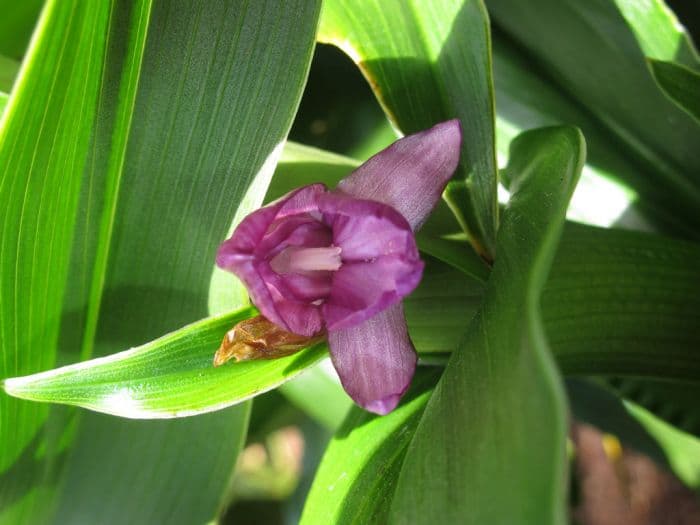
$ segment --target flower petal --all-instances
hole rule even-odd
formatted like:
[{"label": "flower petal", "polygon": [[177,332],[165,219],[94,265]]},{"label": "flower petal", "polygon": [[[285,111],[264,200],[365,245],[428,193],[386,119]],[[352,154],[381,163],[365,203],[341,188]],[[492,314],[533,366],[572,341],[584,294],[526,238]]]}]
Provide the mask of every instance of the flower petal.
[{"label": "flower petal", "polygon": [[356,403],[369,411],[383,415],[393,410],[407,389],[414,374],[417,358],[415,351],[408,335],[403,309],[400,303],[387,309],[361,324],[352,328],[329,332],[329,347],[332,361],[346,391]]},{"label": "flower petal", "polygon": [[[253,302],[265,317],[287,331],[310,336],[320,331],[323,326],[320,307],[300,301],[289,287],[284,286],[283,278],[272,271],[265,258],[268,254],[260,251],[281,250],[290,243],[301,243],[316,245],[331,242],[330,230],[318,221],[321,217],[317,203],[318,197],[327,191],[323,184],[314,184],[293,191],[275,202],[248,215],[237,227],[232,236],[219,247],[216,261],[218,266],[234,273],[243,281]],[[315,282],[315,288],[308,292],[313,295],[319,292],[323,283]],[[330,276],[325,276],[325,280],[330,284]]]},{"label": "flower petal", "polygon": [[311,213],[319,209],[316,203],[320,195],[326,192],[324,184],[313,184],[298,189],[291,192],[265,207],[259,209],[245,217],[235,229],[231,237],[219,247],[216,258],[217,265],[223,269],[234,272],[235,261],[252,256],[273,222],[277,219],[296,214]]},{"label": "flower petal", "polygon": [[269,225],[268,230],[259,243],[254,252],[257,258],[271,258],[288,246],[321,247],[330,245],[332,241],[332,233],[328,227],[307,213],[303,213],[299,215],[276,220]]},{"label": "flower petal", "polygon": [[[328,287],[324,287],[321,281],[325,279],[326,283],[330,284],[331,279],[329,275],[319,275],[316,281],[311,278],[305,280],[303,276],[280,275],[274,272],[267,261],[259,261],[254,265],[257,273],[266,288],[266,293],[257,293],[254,297],[253,292],[259,291],[248,288],[253,301],[263,315],[285,330],[295,334],[310,337],[320,332],[323,328],[323,323],[321,307],[313,303],[313,296],[327,291]],[[301,298],[296,294],[301,291],[296,289],[297,279],[304,280],[303,284],[309,285],[305,292],[309,294],[308,298]]]},{"label": "flower petal", "polygon": [[388,205],[376,201],[360,199],[337,193],[328,193],[319,198],[319,208],[323,215],[324,221],[330,226],[333,236],[332,243],[342,249],[341,256],[343,262],[367,261],[386,255],[398,254],[408,258],[418,259],[419,255],[414,236],[406,219],[399,213]]},{"label": "flower petal", "polygon": [[419,258],[408,259],[395,255],[389,255],[367,262],[345,264],[333,274],[333,278],[330,295],[322,307],[323,315],[328,331],[349,328],[361,323],[385,309],[399,302],[408,294],[413,291],[420,281],[424,265]]},{"label": "flower petal", "polygon": [[454,119],[437,125],[426,131],[404,137],[371,158],[338,184],[337,189],[356,198],[376,200],[392,206],[404,216],[415,231],[421,226],[437,203],[445,187],[455,170],[459,161],[461,140],[461,127],[458,120]]}]

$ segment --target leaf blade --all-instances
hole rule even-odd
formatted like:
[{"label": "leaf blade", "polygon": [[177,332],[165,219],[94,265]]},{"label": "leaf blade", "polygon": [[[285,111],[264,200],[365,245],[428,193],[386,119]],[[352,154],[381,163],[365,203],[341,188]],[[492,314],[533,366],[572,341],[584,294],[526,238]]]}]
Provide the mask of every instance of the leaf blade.
[{"label": "leaf blade", "polygon": [[215,349],[227,330],[237,322],[253,316],[254,310],[246,308],[232,314],[211,318],[192,324],[137,348],[27,377],[9,379],[4,382],[5,390],[15,396],[34,401],[52,401],[128,418],[140,419],[184,417],[218,410],[241,402],[277,386],[290,379],[325,356],[325,348],[318,347],[287,357],[273,360],[231,363],[214,369],[212,360]]},{"label": "leaf blade", "polygon": [[[109,3],[85,5],[69,2],[48,2],[39,22],[36,36],[30,48],[0,122],[0,203],[1,254],[0,269],[0,350],[2,357],[0,376],[5,377],[52,366],[55,360],[62,310],[60,304],[69,279],[69,261],[73,227],[77,214],[82,171],[90,137],[90,126],[75,128],[75,122],[90,122],[94,116],[102,65],[100,60],[105,44],[104,36],[109,10]],[[48,476],[56,458],[54,447],[48,447],[34,459],[34,454],[50,441],[50,421],[46,408],[15,401],[3,395],[0,399],[0,472],[16,470],[31,457],[30,466],[13,477],[2,476],[0,522],[36,521],[48,509],[38,504],[32,498],[43,497],[41,482],[48,487],[55,481]],[[70,135],[71,141],[59,140]]]},{"label": "leaf blade", "polygon": [[[391,523],[465,522],[470,523],[564,523],[566,514],[565,490],[565,453],[566,419],[563,389],[549,354],[538,311],[539,297],[563,226],[566,208],[582,167],[585,148],[580,132],[574,128],[546,128],[522,134],[513,144],[509,171],[517,177],[511,187],[512,195],[499,232],[497,257],[481,310],[473,320],[460,347],[452,356],[443,376],[426,408],[407,453],[392,504]],[[498,501],[499,505],[482,505],[486,501]]]}]

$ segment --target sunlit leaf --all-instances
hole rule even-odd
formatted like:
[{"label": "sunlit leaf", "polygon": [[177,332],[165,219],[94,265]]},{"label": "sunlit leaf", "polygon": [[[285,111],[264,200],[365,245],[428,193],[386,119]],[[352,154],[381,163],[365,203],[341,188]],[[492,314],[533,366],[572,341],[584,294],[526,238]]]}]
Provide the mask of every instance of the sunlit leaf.
[{"label": "sunlit leaf", "polygon": [[[287,2],[282,6],[232,0],[220,3],[201,2],[155,3],[149,12],[147,39],[137,78],[138,87],[121,170],[113,172],[106,168],[116,162],[111,142],[95,141],[92,186],[97,193],[86,202],[95,202],[85,237],[88,247],[96,231],[99,249],[108,251],[104,269],[96,262],[92,283],[99,283],[99,272],[106,268],[98,318],[96,352],[107,353],[143,344],[208,314],[208,291],[216,246],[223,240],[241,200],[260,201],[301,96],[312,52],[319,7],[317,2]],[[188,523],[207,521],[216,512],[235,461],[235,453],[244,438],[248,407],[241,406],[202,418],[149,423],[130,434],[135,425],[118,419],[87,415],[79,431],[104,436],[119,436],[120,443],[105,443],[114,450],[108,457],[96,455],[98,446],[74,450],[65,476],[91,484],[95,492],[120,491],[124,500],[136,502],[128,509],[135,522],[139,515],[152,516],[151,522]],[[66,487],[62,497],[73,499],[62,507],[68,511],[63,522],[94,512],[94,501],[79,499]],[[108,90],[105,94],[103,137],[114,137],[116,94]],[[102,521],[129,522],[123,502],[111,498],[101,510]],[[129,77],[128,62],[119,66],[126,35],[116,32],[114,52],[117,68],[105,82]],[[228,436],[194,452],[191,444],[208,431],[212,435]],[[116,188],[119,193],[113,205],[101,208],[100,188]],[[157,490],[164,496],[160,500],[142,499],[138,495]],[[127,465],[150,465],[135,478]],[[200,479],[208,474],[209,491],[201,492]],[[104,233],[112,213],[115,220],[108,239]],[[128,12],[134,5],[126,1],[116,13]],[[147,454],[160,444],[157,460]],[[99,297],[93,290],[90,296],[94,308]],[[248,187],[255,177],[258,195]],[[123,480],[124,487],[115,488],[115,479]]]},{"label": "sunlit leaf", "polygon": [[660,445],[663,449],[675,473],[690,487],[700,490],[700,440],[695,436],[691,436],[660,420],[643,408],[633,403],[626,403],[627,408],[631,415],[637,419]]},{"label": "sunlit leaf", "polygon": [[213,355],[224,335],[237,322],[255,315],[254,311],[245,309],[232,314],[209,319],[188,326],[138,348],[24,378],[6,380],[4,386],[8,393],[31,400],[56,402],[80,406],[97,411],[129,418],[166,418],[187,416],[212,411],[236,404],[277,386],[302,371],[325,355],[325,349],[321,346],[283,358],[264,361],[233,362],[217,367],[213,367]]},{"label": "sunlit leaf", "polygon": [[[19,80],[22,89],[15,89],[3,115],[0,133],[0,346],[0,376],[8,377],[49,368],[54,364],[62,311],[62,297],[67,284],[72,234],[78,211],[78,198],[99,87],[109,7],[107,3],[89,3],[78,9],[79,1],[48,2],[40,23],[41,30],[34,42]],[[51,432],[46,407],[25,403],[0,395],[0,472],[0,522],[18,523],[45,512],[46,507],[31,501],[39,493],[34,490],[39,484],[51,485],[48,476],[55,449],[42,447]]]},{"label": "sunlit leaf", "polygon": [[614,0],[615,4],[627,23],[644,55],[659,60],[673,60],[688,66],[693,67],[700,65],[700,58],[689,35],[669,6],[662,0],[649,0],[642,2],[635,0]]}]

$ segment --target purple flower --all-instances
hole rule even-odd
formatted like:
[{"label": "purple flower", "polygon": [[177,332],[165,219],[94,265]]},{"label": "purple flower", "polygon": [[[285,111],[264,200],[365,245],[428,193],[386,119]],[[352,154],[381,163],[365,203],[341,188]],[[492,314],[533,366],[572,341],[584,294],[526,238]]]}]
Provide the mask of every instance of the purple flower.
[{"label": "purple flower", "polygon": [[218,250],[217,265],[237,275],[247,287],[253,302],[265,317],[288,332],[309,337],[326,331],[332,361],[348,394],[365,409],[382,415],[393,410],[409,385],[416,366],[416,355],[407,331],[401,300],[418,286],[424,265],[420,259],[413,232],[421,226],[438,201],[459,160],[461,129],[458,120],[452,120],[399,140],[361,165],[332,191],[320,183],[302,187],[246,217]]}]

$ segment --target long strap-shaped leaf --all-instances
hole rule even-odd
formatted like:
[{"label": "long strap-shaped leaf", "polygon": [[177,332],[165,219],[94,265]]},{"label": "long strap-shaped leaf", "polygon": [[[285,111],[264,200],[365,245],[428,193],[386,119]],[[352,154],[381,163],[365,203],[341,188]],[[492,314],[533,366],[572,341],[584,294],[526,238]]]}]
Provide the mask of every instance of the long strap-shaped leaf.
[{"label": "long strap-shaped leaf", "polygon": [[[238,403],[278,386],[326,356],[325,347],[318,346],[291,356],[273,360],[234,363],[216,368],[212,365],[213,354],[226,331],[239,321],[252,317],[256,312],[248,307],[233,313],[195,323],[138,348],[62,368],[59,373],[50,371],[23,378],[6,380],[5,386],[8,390],[18,394],[25,391],[27,399],[41,400],[50,391],[54,402],[77,405],[97,411],[129,418],[154,419],[179,417],[210,412]],[[40,391],[31,387],[35,379],[44,387]]]},{"label": "long strap-shaped leaf", "polygon": [[452,355],[442,378],[428,404],[408,450],[392,506],[392,523],[565,523],[566,465],[565,453],[566,413],[563,389],[549,351],[539,313],[539,300],[565,219],[566,209],[584,161],[585,147],[580,132],[573,128],[547,128],[525,133],[513,142],[508,171],[513,178],[511,199],[504,214],[498,237],[497,257],[482,305],[458,350]]},{"label": "long strap-shaped leaf", "polygon": [[[0,353],[0,373],[3,377],[44,369],[54,365],[61,318],[63,293],[66,288],[73,230],[78,210],[78,198],[100,81],[109,9],[108,2],[83,3],[69,0],[48,2],[39,23],[38,33],[31,47],[3,116],[0,132]],[[18,523],[28,518],[22,513],[32,505],[33,490],[49,470],[45,463],[52,453],[36,456],[35,451],[42,447],[47,426],[47,409],[11,400],[3,395],[0,399],[0,486],[0,522]],[[34,503],[36,511],[47,508]]]}]

